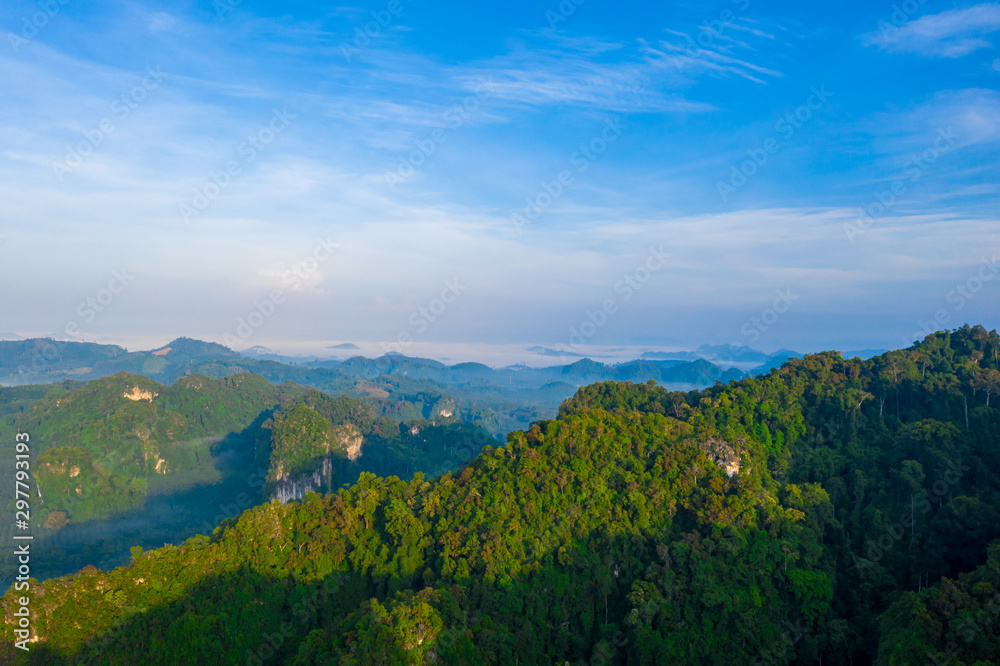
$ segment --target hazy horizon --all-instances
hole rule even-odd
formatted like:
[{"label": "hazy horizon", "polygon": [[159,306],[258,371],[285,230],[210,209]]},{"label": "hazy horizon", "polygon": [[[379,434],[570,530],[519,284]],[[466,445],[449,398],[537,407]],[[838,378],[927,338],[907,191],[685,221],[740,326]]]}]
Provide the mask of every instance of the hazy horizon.
[{"label": "hazy horizon", "polygon": [[[243,353],[260,346],[277,355],[301,359],[342,360],[357,356],[372,358],[395,353],[410,357],[428,358],[450,365],[467,362],[477,362],[496,368],[522,364],[532,367],[544,367],[569,364],[584,358],[611,364],[641,359],[644,353],[657,353],[696,352],[699,347],[731,344],[726,342],[706,342],[684,346],[658,345],[583,345],[557,349],[535,342],[500,344],[437,342],[415,342],[402,346],[383,341],[308,340],[264,340],[231,350]],[[149,336],[126,340],[113,338],[73,340],[64,337],[61,341],[88,342],[119,345],[130,352],[152,351],[164,348],[179,337],[183,337],[221,344],[225,344],[224,340],[206,340],[188,335],[166,339],[161,336]],[[865,348],[842,345],[823,349],[791,347],[771,348],[764,346],[745,345],[751,349],[768,355],[784,350],[807,354],[834,350],[844,352],[899,349],[903,347],[871,347]],[[727,362],[721,358],[705,357],[722,365],[751,369],[760,364],[755,362]],[[337,344],[351,344],[355,349],[334,349]],[[52,336],[31,335],[18,337],[24,339]],[[12,340],[0,333],[0,340]]]}]

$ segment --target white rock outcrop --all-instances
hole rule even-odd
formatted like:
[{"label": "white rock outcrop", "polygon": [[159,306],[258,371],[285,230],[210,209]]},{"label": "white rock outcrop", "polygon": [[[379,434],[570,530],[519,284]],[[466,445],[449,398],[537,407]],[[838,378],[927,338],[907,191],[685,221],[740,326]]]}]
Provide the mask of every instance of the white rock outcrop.
[{"label": "white rock outcrop", "polygon": [[151,402],[158,394],[157,393],[153,393],[147,390],[144,390],[137,386],[133,386],[131,390],[124,393],[122,396],[133,401],[146,400]]}]

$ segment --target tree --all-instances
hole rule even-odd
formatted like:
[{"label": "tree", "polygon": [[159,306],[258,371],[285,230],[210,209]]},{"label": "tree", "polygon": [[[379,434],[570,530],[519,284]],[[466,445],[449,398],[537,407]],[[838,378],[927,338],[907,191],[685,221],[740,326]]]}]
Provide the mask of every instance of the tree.
[{"label": "tree", "polygon": [[986,368],[978,371],[973,382],[973,386],[986,392],[986,406],[989,406],[991,394],[1000,389],[1000,371],[992,368]]}]

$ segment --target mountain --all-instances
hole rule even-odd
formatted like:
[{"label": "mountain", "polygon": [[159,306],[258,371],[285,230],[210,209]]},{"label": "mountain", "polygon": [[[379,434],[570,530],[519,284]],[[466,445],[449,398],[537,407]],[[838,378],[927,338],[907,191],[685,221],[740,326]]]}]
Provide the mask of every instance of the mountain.
[{"label": "mountain", "polygon": [[258,345],[243,350],[239,352],[240,355],[251,359],[268,360],[290,365],[299,365],[318,360],[315,356],[303,357],[296,357],[279,354],[265,347]]},{"label": "mountain", "polygon": [[30,340],[0,341],[0,383],[44,383],[48,381],[59,381],[64,375],[83,376],[91,372],[94,366],[112,362],[128,357],[128,352],[119,346],[80,342],[62,342],[49,339],[28,339]]},{"label": "mountain", "polygon": [[695,351],[665,352],[645,352],[640,358],[650,360],[667,360],[690,361],[705,360],[726,366],[735,365],[745,367],[749,364],[759,364],[751,373],[758,374],[779,366],[789,358],[802,358],[802,354],[786,349],[781,349],[771,354],[765,353],[746,346],[727,344],[715,345],[703,344]]},{"label": "mountain", "polygon": [[717,345],[702,344],[695,352],[701,358],[711,361],[728,364],[737,363],[750,363],[763,362],[768,358],[766,353],[741,345],[723,344]]},{"label": "mountain", "polygon": [[[137,528],[122,529],[121,524],[146,525],[143,543],[154,537],[187,538],[239,494],[241,510],[273,499],[297,499],[310,490],[331,490],[354,481],[362,471],[409,476],[416,472],[439,473],[461,465],[494,439],[483,428],[451,418],[456,409],[453,399],[425,397],[432,420],[418,418],[402,423],[381,413],[365,402],[343,395],[336,397],[290,382],[275,386],[261,376],[244,373],[216,379],[200,375],[183,376],[168,387],[146,377],[125,372],[88,382],[0,388],[0,437],[12,442],[16,432],[30,432],[34,457],[33,474],[38,496],[32,512],[43,554],[35,559],[51,576],[80,559],[115,563],[128,548]],[[301,414],[304,409],[313,415],[313,424],[329,434],[326,448],[320,451],[288,414]],[[14,458],[0,459],[0,487],[13,497]],[[169,502],[171,514],[165,518],[157,513]],[[101,534],[101,539],[87,539],[88,534]],[[0,528],[6,537],[10,521]]]},{"label": "mountain", "polygon": [[404,375],[413,379],[426,379],[439,382],[453,389],[474,384],[489,384],[520,389],[533,389],[553,381],[566,381],[580,385],[600,381],[629,379],[635,381],[653,380],[665,384],[682,384],[689,388],[709,386],[717,380],[726,381],[744,377],[740,371],[724,370],[701,358],[693,362],[677,361],[654,361],[642,360],[611,364],[607,364],[587,358],[582,358],[567,365],[533,368],[521,366],[497,369],[478,363],[461,363],[451,366],[432,360],[404,356],[400,354],[387,354],[375,359],[356,357],[343,361],[325,361],[308,364],[312,367],[335,369],[352,376],[371,377]]},{"label": "mountain", "polygon": [[[461,363],[450,366],[435,360],[390,353],[374,359],[357,356],[344,360],[313,360],[276,355],[261,347],[253,347],[240,354],[220,345],[180,337],[165,346],[152,351],[130,352],[115,346],[47,340],[0,342],[0,384],[57,382],[69,378],[88,381],[124,372],[143,375],[166,386],[192,373],[217,378],[243,373],[255,373],[275,384],[290,381],[335,395],[347,395],[370,404],[378,413],[401,422],[420,418],[432,419],[436,404],[452,401],[457,418],[479,424],[497,436],[555,414],[561,400],[571,396],[575,388],[593,382],[614,380],[655,381],[675,390],[692,390],[742,378],[745,374],[736,369],[724,369],[701,358],[691,361],[658,361],[647,359],[607,365],[584,357],[568,365],[539,368],[519,366],[495,369],[479,363]],[[31,364],[31,358],[52,358],[51,362]],[[757,371],[763,371],[780,364],[781,359]],[[716,348],[702,347],[714,353]]]},{"label": "mountain", "polygon": [[31,625],[37,639],[28,655],[16,652],[15,614],[24,591],[10,590],[3,598],[2,657],[10,663],[210,663],[214,664],[563,663],[825,664],[996,663],[1000,656],[1000,633],[994,630],[1000,575],[1000,407],[989,397],[1000,389],[1000,335],[975,326],[932,335],[916,346],[863,361],[828,352],[795,359],[764,375],[686,393],[651,384],[608,381],[580,388],[554,418],[510,434],[504,446],[486,446],[470,464],[432,479],[361,476],[355,484],[328,495],[306,494],[301,501],[256,507],[181,545],[134,553],[129,566],[31,584]]},{"label": "mountain", "polygon": [[889,350],[883,349],[864,349],[860,350],[851,350],[842,352],[843,358],[853,358],[858,357],[864,360],[886,353]]},{"label": "mountain", "polygon": [[110,376],[123,371],[141,375],[168,384],[183,376],[197,374],[218,377],[247,372],[263,375],[273,382],[292,380],[302,384],[319,385],[345,378],[344,374],[333,369],[305,368],[296,365],[309,360],[268,354],[260,348],[253,348],[249,357],[218,344],[186,338],[179,338],[162,347],[151,351],[129,352],[119,346],[40,339],[12,342],[0,340],[0,384],[50,383],[69,378],[87,380]]},{"label": "mountain", "polygon": [[583,358],[584,355],[576,352],[561,350],[556,350],[541,346],[533,346],[526,349],[526,351],[529,351],[539,355],[551,357],[570,357]]},{"label": "mountain", "polygon": [[702,358],[695,353],[690,351],[680,351],[678,352],[644,352],[640,358],[650,360],[676,360],[693,361]]},{"label": "mountain", "polygon": [[306,388],[290,385],[275,387],[259,376],[240,374],[219,380],[192,374],[167,387],[144,376],[123,372],[83,384],[53,388],[12,421],[19,431],[31,432],[36,462],[34,475],[45,504],[36,508],[36,520],[42,525],[53,512],[62,514],[61,518],[83,522],[142,507],[149,482],[157,477],[170,478],[211,471],[212,445],[225,435],[243,430],[262,414],[277,407],[284,397],[303,394]]},{"label": "mountain", "polygon": [[[197,374],[218,379],[240,373],[255,373],[276,384],[290,381],[335,395],[343,394],[370,404],[376,412],[399,422],[434,418],[435,405],[450,401],[454,404],[456,418],[477,423],[497,436],[554,415],[561,401],[571,395],[576,387],[597,381],[622,380],[641,382],[652,380],[674,389],[691,390],[744,377],[738,370],[725,370],[700,358],[693,361],[657,361],[645,360],[608,364],[582,358],[568,365],[534,369],[521,366],[495,369],[479,363],[461,363],[450,366],[435,360],[389,354],[373,359],[357,356],[344,360],[313,360],[276,355],[261,347],[253,347],[240,354],[220,345],[181,337],[156,350],[128,352],[120,347],[43,339],[0,343],[0,384],[60,382],[64,379],[91,380],[126,372],[141,375],[168,386],[181,377]],[[45,361],[32,363],[33,358]]]},{"label": "mountain", "polygon": [[185,337],[181,337],[159,349],[149,352],[152,356],[165,357],[173,363],[182,364],[199,359],[238,358],[239,354],[221,344],[201,341]]},{"label": "mountain", "polygon": [[755,375],[763,374],[775,368],[780,367],[789,360],[794,359],[800,359],[804,356],[797,352],[785,349],[781,349],[771,354],[766,356],[763,363],[750,372]]}]

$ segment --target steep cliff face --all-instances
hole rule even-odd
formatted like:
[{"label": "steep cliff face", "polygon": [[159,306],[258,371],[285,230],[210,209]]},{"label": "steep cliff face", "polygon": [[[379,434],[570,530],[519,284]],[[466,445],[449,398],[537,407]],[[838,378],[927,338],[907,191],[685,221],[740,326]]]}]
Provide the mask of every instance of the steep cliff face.
[{"label": "steep cliff face", "polygon": [[323,459],[322,465],[310,474],[300,475],[293,479],[286,474],[275,484],[271,493],[269,499],[276,499],[282,503],[303,499],[307,492],[325,490],[325,486],[332,473],[332,457],[328,456]]},{"label": "steep cliff face", "polygon": [[276,418],[272,426],[271,470],[268,476],[272,483],[270,497],[285,502],[301,498],[310,490],[321,490],[328,487],[332,472],[334,458],[345,459],[353,461],[361,457],[365,439],[358,426],[348,423],[335,426],[307,405],[300,405]]},{"label": "steep cliff face", "polygon": [[311,472],[294,475],[285,470],[280,462],[274,470],[276,484],[270,498],[285,502],[302,499],[306,492],[325,490],[331,477],[333,457],[339,457],[354,461],[361,457],[364,437],[358,428],[350,424],[333,427],[333,438],[319,466]]}]

